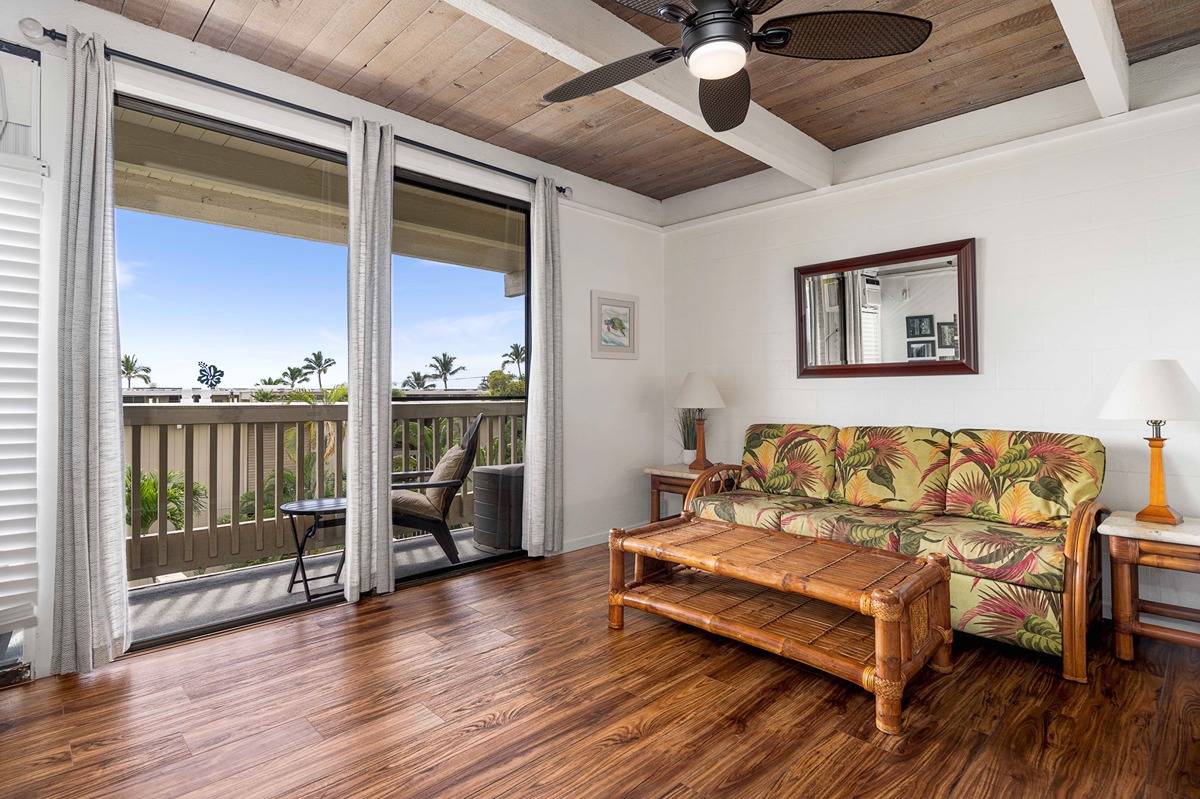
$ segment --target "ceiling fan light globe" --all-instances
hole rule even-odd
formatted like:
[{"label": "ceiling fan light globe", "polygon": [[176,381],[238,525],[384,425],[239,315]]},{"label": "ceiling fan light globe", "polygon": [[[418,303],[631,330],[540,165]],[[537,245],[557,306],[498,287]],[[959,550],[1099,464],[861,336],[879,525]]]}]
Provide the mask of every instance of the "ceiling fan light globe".
[{"label": "ceiling fan light globe", "polygon": [[695,77],[706,80],[720,80],[736,74],[745,67],[747,59],[747,48],[737,41],[722,39],[701,44],[689,53],[686,59],[687,68]]}]

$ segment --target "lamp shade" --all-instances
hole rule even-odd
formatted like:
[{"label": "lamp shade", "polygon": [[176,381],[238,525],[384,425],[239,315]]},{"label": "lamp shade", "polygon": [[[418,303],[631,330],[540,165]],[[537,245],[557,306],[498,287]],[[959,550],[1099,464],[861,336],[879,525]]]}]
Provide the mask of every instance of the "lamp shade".
[{"label": "lamp shade", "polygon": [[1100,412],[1100,419],[1129,419],[1170,421],[1200,419],[1200,393],[1177,360],[1165,359],[1135,361],[1127,366]]},{"label": "lamp shade", "polygon": [[705,372],[689,372],[686,376],[681,389],[677,396],[675,406],[679,408],[690,408],[705,409],[724,408],[725,404],[714,382]]}]

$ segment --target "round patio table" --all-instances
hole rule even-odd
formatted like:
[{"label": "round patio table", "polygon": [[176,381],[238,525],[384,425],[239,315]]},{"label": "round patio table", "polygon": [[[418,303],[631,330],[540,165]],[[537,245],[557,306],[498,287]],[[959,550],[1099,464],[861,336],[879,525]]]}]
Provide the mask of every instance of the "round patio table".
[{"label": "round patio table", "polygon": [[[346,498],[334,497],[291,501],[281,504],[278,509],[289,517],[296,550],[296,558],[287,590],[290,594],[298,581],[303,585],[307,601],[340,594],[341,590],[329,590],[315,594],[310,587],[310,581],[332,578],[334,583],[340,582],[340,576],[345,563],[345,549],[343,548],[336,571],[324,574],[308,575],[304,560],[306,548],[319,530],[345,524]],[[296,516],[312,517],[312,522],[301,536]]]}]

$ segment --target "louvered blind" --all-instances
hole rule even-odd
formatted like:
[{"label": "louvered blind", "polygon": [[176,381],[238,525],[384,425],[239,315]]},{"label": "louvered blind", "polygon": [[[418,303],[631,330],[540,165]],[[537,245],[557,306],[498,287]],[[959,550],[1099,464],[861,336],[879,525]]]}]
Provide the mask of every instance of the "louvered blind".
[{"label": "louvered blind", "polygon": [[29,159],[29,169],[0,164],[0,633],[33,626],[37,586],[36,547],[36,404],[38,329],[39,235],[42,205],[42,179],[35,160]]}]

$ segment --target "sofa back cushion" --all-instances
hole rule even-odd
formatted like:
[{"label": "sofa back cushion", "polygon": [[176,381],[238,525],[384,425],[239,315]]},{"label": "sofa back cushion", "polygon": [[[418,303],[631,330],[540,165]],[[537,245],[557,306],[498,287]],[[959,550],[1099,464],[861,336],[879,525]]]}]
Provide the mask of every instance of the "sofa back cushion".
[{"label": "sofa back cushion", "polygon": [[839,430],[835,448],[835,484],[832,498],[836,501],[864,507],[885,508],[898,511],[944,512],[950,459],[950,435],[948,431],[934,428],[905,427],[850,427]]},{"label": "sofa back cushion", "polygon": [[798,424],[754,424],[747,429],[739,488],[764,492],[827,499],[833,486],[834,472],[834,443],[837,432],[836,427]]},{"label": "sofa back cushion", "polygon": [[950,478],[947,495],[947,513],[955,515],[1021,526],[1066,527],[1073,510],[1079,503],[1096,498],[1102,489],[1105,465],[1105,448],[1099,440],[1089,436],[1057,433],[976,429],[957,430],[952,437]]}]

